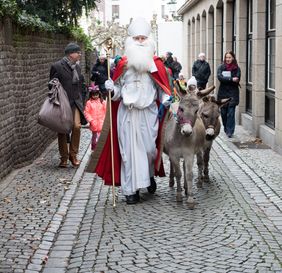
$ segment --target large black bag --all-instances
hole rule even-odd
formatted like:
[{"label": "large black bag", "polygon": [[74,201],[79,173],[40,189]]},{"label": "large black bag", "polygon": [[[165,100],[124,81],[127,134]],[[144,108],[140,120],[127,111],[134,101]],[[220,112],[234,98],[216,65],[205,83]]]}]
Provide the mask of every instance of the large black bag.
[{"label": "large black bag", "polygon": [[52,87],[50,91],[48,92],[48,96],[41,107],[38,117],[38,123],[58,133],[67,134],[71,132],[73,125],[73,115],[72,110],[70,106],[69,100],[66,92],[57,78],[53,78],[49,83]]}]

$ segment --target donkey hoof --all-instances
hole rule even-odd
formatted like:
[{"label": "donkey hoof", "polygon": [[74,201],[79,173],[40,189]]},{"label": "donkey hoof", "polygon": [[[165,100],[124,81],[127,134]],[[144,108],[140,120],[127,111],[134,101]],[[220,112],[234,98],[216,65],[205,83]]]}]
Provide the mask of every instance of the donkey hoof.
[{"label": "donkey hoof", "polygon": [[202,181],[198,181],[196,185],[197,185],[197,188],[203,188],[203,185]]},{"label": "donkey hoof", "polygon": [[195,206],[195,203],[188,203],[188,207],[190,210],[194,210]]},{"label": "donkey hoof", "polygon": [[193,210],[195,206],[195,201],[193,197],[188,197],[187,201],[188,207],[189,209]]},{"label": "donkey hoof", "polygon": [[177,193],[176,196],[176,201],[178,202],[182,202],[182,194],[181,193]]},{"label": "donkey hoof", "polygon": [[174,187],[174,182],[175,181],[171,180],[169,182],[169,187]]},{"label": "donkey hoof", "polygon": [[205,184],[206,183],[210,183],[210,181],[209,176],[205,176],[204,179]]}]

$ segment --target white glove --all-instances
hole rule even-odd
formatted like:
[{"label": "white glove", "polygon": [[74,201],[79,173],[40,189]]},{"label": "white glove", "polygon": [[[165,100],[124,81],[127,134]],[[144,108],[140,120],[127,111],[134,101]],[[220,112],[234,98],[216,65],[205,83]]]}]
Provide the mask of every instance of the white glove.
[{"label": "white glove", "polygon": [[109,79],[105,81],[105,88],[108,90],[113,91],[114,89],[114,83],[112,79]]},{"label": "white glove", "polygon": [[172,101],[172,96],[170,96],[166,94],[165,94],[164,98],[163,96],[164,100],[162,103],[164,106],[165,107],[167,108],[171,105]]}]

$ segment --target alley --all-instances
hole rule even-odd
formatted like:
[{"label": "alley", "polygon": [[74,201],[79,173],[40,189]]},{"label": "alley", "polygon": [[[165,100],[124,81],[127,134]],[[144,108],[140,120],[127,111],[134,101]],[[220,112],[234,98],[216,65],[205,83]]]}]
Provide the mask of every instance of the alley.
[{"label": "alley", "polygon": [[[89,147],[90,133],[84,130],[80,154],[83,161],[77,172],[71,167],[65,170],[56,168],[58,157],[55,142],[32,165],[20,170],[1,183],[1,205],[0,272],[41,272],[45,273],[78,272],[139,272],[217,272],[282,272],[282,186],[282,156],[269,149],[239,149],[221,133],[213,147],[210,171],[211,183],[206,183],[202,189],[194,188],[197,204],[194,210],[189,210],[185,200],[181,203],[176,203],[175,190],[168,187],[168,178],[157,179],[158,189],[154,196],[142,190],[140,203],[132,206],[126,205],[124,198],[118,190],[117,208],[112,208],[112,191],[110,187],[103,186],[102,181],[93,174],[84,172],[90,153]],[[167,158],[164,156],[166,171],[169,171]],[[196,167],[193,172],[196,178]]]}]

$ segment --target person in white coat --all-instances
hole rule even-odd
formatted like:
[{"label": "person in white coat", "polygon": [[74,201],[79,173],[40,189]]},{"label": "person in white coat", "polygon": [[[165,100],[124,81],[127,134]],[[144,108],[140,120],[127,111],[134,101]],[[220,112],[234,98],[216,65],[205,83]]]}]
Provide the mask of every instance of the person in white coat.
[{"label": "person in white coat", "polygon": [[126,197],[127,204],[136,204],[139,200],[139,189],[147,188],[150,193],[154,193],[157,187],[154,177],[154,163],[157,155],[156,142],[159,126],[158,110],[157,100],[167,108],[171,101],[171,95],[169,87],[157,83],[154,79],[154,75],[159,73],[159,70],[167,71],[159,58],[154,57],[155,48],[153,39],[149,38],[151,30],[149,23],[142,18],[138,18],[133,20],[128,29],[129,36],[126,41],[125,46],[126,65],[118,79],[114,82],[110,79],[105,82],[106,89],[111,91],[113,101],[120,101],[117,114],[117,130],[119,147],[121,158],[121,163],[120,176],[122,192]]}]

